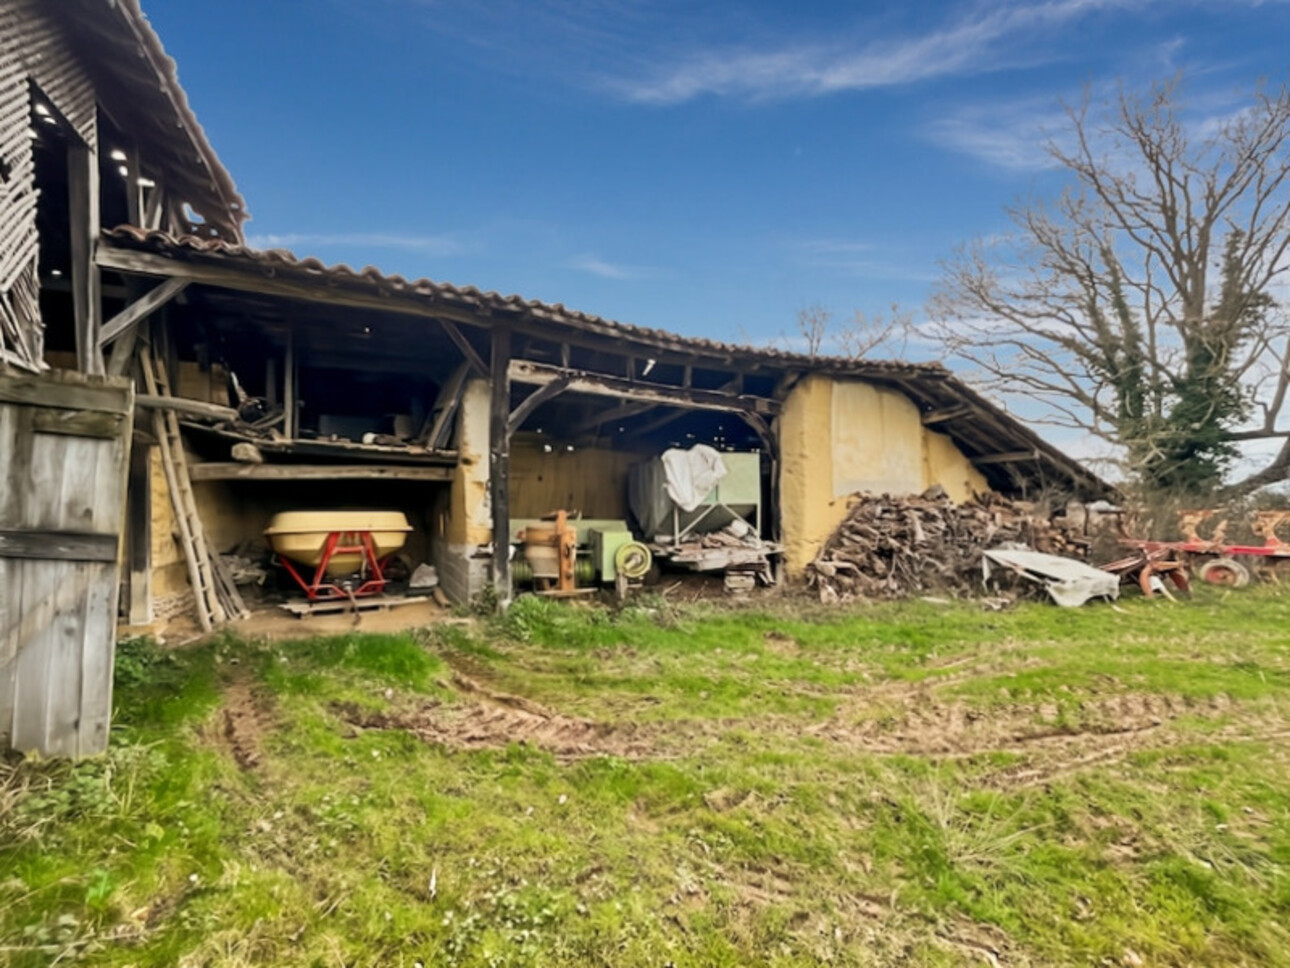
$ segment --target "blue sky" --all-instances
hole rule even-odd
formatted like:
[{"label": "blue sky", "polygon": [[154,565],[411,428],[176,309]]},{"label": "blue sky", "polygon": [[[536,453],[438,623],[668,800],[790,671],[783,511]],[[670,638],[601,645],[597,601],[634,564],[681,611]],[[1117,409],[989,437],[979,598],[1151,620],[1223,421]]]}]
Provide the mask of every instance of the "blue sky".
[{"label": "blue sky", "polygon": [[[715,338],[764,342],[791,330],[798,309],[817,303],[842,316],[886,311],[894,302],[919,315],[945,258],[962,242],[1006,228],[1005,204],[1061,187],[1040,146],[1087,84],[1098,95],[1186,72],[1188,96],[1216,107],[1242,102],[1258,79],[1284,80],[1290,43],[1290,4],[1281,0],[1048,0],[1041,2],[682,3],[671,0],[144,0],[145,10],[174,58],[194,109],[248,201],[253,244],[556,302],[618,320]],[[934,359],[936,347],[922,344],[910,353]]]}]

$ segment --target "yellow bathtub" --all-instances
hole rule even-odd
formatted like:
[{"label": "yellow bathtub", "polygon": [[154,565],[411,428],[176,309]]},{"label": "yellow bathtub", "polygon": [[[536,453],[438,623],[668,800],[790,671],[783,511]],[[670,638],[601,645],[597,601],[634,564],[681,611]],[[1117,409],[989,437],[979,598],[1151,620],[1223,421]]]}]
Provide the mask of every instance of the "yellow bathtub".
[{"label": "yellow bathtub", "polygon": [[[318,510],[281,512],[273,517],[264,533],[274,551],[281,556],[306,567],[316,568],[321,563],[327,537],[331,532],[342,532],[340,541],[343,545],[358,544],[360,532],[371,532],[376,557],[380,559],[402,548],[412,528],[403,512],[385,511]],[[353,573],[361,568],[363,561],[362,553],[337,553],[328,562],[327,574],[332,577]]]}]

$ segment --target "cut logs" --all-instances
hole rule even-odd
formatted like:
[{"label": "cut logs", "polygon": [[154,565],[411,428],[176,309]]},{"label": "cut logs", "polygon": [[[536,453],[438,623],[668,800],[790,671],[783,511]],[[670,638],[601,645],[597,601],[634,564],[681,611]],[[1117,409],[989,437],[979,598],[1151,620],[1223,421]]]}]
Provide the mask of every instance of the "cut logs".
[{"label": "cut logs", "polygon": [[830,602],[864,598],[895,598],[932,593],[983,594],[981,559],[983,550],[1009,544],[1047,553],[1084,558],[1090,542],[1064,528],[1063,519],[1049,516],[1034,505],[987,493],[957,506],[939,486],[917,496],[861,495],[854,498],[846,518],[826,542],[816,559],[807,566],[808,585],[818,590],[822,601]]}]

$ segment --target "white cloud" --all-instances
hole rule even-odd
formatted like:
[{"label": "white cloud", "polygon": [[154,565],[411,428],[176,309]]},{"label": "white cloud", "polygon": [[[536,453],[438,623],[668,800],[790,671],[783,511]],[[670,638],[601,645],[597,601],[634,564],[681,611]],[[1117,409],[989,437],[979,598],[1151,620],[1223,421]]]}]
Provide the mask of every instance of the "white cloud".
[{"label": "white cloud", "polygon": [[866,241],[827,238],[799,241],[793,245],[795,262],[803,267],[822,270],[839,275],[863,278],[895,279],[923,283],[932,282],[939,278],[939,274],[927,264],[926,258],[912,256],[902,261],[889,243],[882,246]]},{"label": "white cloud", "polygon": [[466,248],[460,241],[450,236],[359,232],[355,233],[293,233],[275,234],[271,233],[250,235],[247,240],[249,247],[261,249],[272,249],[276,248],[293,249],[309,247],[328,248],[358,246],[379,249],[401,249],[434,256],[446,256],[460,253]]},{"label": "white cloud", "polygon": [[652,270],[647,267],[626,265],[608,262],[591,253],[583,253],[569,260],[565,265],[569,268],[607,279],[622,280],[636,279],[650,274]]},{"label": "white cloud", "polygon": [[610,79],[609,85],[627,99],[643,103],[676,104],[705,94],[762,99],[815,96],[898,85],[942,77],[980,73],[1005,67],[1010,59],[1030,60],[1036,55],[1028,42],[1038,38],[1052,40],[1051,34],[1076,19],[1098,10],[1139,6],[1149,0],[1048,0],[1037,3],[1005,3],[979,7],[957,20],[923,35],[862,41],[858,43],[821,42],[766,49],[718,49],[702,51],[645,77]]},{"label": "white cloud", "polygon": [[924,131],[925,137],[939,147],[969,155],[990,165],[1013,171],[1035,171],[1058,167],[1045,146],[1054,133],[1068,124],[1067,116],[1054,99],[1028,99],[1014,102],[966,106],[929,124]]}]

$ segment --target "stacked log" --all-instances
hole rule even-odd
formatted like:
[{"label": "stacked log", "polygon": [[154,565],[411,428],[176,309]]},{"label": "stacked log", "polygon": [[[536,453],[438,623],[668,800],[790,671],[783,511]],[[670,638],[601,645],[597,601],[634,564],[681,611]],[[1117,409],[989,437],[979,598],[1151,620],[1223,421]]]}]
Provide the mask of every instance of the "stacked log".
[{"label": "stacked log", "polygon": [[981,562],[983,550],[1010,545],[1061,555],[1084,558],[1089,542],[1065,530],[1058,519],[1041,512],[1035,505],[986,493],[957,506],[940,487],[934,487],[920,496],[862,495],[854,499],[847,516],[807,568],[808,585],[817,589],[823,602],[845,601],[857,598],[896,598],[924,594],[972,595],[983,592]]}]

